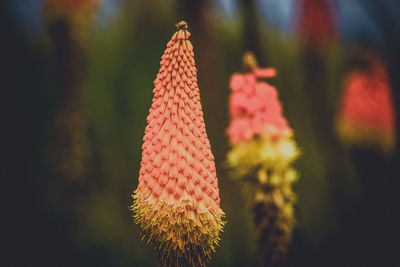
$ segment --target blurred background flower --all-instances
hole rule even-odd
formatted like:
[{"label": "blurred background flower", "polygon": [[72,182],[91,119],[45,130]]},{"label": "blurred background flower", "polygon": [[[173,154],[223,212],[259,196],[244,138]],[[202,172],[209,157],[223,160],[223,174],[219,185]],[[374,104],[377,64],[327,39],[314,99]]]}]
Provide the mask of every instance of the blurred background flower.
[{"label": "blurred background flower", "polygon": [[395,145],[396,134],[392,90],[387,77],[386,67],[379,56],[364,52],[366,53],[360,61],[361,66],[359,66],[349,73],[344,82],[344,88],[337,124],[337,130],[343,141],[353,145],[374,146],[379,148],[386,152],[392,151]]},{"label": "blurred background flower", "polygon": [[299,26],[303,1],[208,0],[202,1],[165,0],[129,1],[100,0],[92,37],[88,42],[86,73],[82,82],[82,112],[86,114],[88,146],[92,160],[91,185],[80,206],[83,211],[78,223],[59,207],[68,207],[68,203],[54,196],[54,181],[44,160],[59,102],[61,90],[59,72],[54,66],[54,55],[48,46],[42,17],[40,0],[19,1],[5,0],[0,3],[0,33],[2,105],[4,120],[1,143],[4,161],[1,170],[6,205],[4,210],[6,255],[2,262],[7,266],[157,266],[152,249],[140,240],[140,229],[132,222],[129,208],[131,190],[136,189],[141,158],[141,148],[147,113],[151,103],[154,77],[159,67],[159,59],[175,23],[183,19],[189,23],[198,71],[199,86],[207,131],[215,158],[222,207],[228,220],[220,245],[210,266],[252,266],[255,258],[254,234],[240,185],[230,180],[223,164],[228,147],[225,131],[228,124],[229,75],[240,68],[240,59],[246,49],[254,51],[262,66],[273,66],[280,75],[268,81],[278,89],[284,113],[295,133],[296,141],[302,149],[302,156],[294,165],[302,177],[295,186],[298,197],[295,214],[298,221],[288,253],[288,266],[398,266],[397,245],[400,235],[400,218],[398,210],[400,178],[400,148],[395,146],[392,155],[385,155],[367,147],[348,147],[340,142],[334,128],[342,93],[342,80],[353,68],[354,56],[365,47],[373,47],[386,63],[388,79],[392,89],[396,124],[399,129],[400,73],[400,5],[397,1],[350,0],[327,0],[336,35],[333,42],[309,44],[304,42]]},{"label": "blurred background flower", "polygon": [[296,198],[291,185],[297,180],[298,174],[291,166],[292,162],[300,155],[299,150],[293,138],[293,133],[282,113],[282,106],[279,100],[276,88],[267,83],[264,79],[276,77],[276,70],[272,68],[259,68],[256,58],[252,52],[248,51],[243,55],[242,72],[232,74],[230,81],[230,87],[232,91],[230,97],[230,115],[231,121],[227,131],[230,140],[231,148],[227,155],[227,163],[232,169],[232,177],[239,179],[247,186],[249,203],[253,214],[254,229],[257,241],[257,262],[259,266],[278,266],[285,262],[287,250],[292,239],[292,233],[295,219],[293,205]]}]

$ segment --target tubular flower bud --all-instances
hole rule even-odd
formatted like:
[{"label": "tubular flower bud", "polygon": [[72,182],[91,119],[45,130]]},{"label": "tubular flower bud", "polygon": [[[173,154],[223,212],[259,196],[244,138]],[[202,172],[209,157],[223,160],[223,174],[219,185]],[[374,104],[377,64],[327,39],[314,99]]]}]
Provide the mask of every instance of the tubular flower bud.
[{"label": "tubular flower bud", "polygon": [[347,143],[357,145],[363,145],[379,147],[386,152],[392,151],[395,145],[396,128],[395,123],[394,107],[391,89],[387,73],[383,62],[379,59],[375,59],[366,70],[356,70],[349,74],[344,83],[344,94],[342,100],[340,112],[337,120],[336,127],[338,133],[342,140]]},{"label": "tubular flower bud", "polygon": [[155,249],[159,255],[162,266],[204,266],[219,243],[220,235],[224,225],[223,219],[224,214],[220,207],[219,191],[214,159],[206,132],[197,81],[197,76],[192,43],[188,40],[190,34],[184,21],[177,24],[178,30],[168,43],[160,64],[160,69],[154,82],[154,96],[147,120],[148,124],[145,131],[141,166],[139,176],[139,186],[133,193],[134,203],[131,207],[134,213],[135,222],[139,224],[144,231],[145,236],[154,243]]},{"label": "tubular flower bud", "polygon": [[251,199],[258,242],[259,261],[261,265],[277,262],[285,253],[290,242],[294,219],[293,212],[293,206],[295,199],[295,195],[292,190],[292,184],[297,178],[297,172],[291,167],[291,163],[298,157],[299,153],[297,146],[294,140],[292,131],[282,113],[282,107],[275,88],[260,79],[271,78],[276,75],[275,69],[269,68],[261,69],[256,66],[254,54],[247,52],[244,57],[244,68],[248,70],[243,73],[236,73],[231,76],[230,86],[232,90],[230,101],[231,122],[227,130],[232,147],[227,156],[229,165],[235,169],[238,176],[248,183],[252,192]]}]

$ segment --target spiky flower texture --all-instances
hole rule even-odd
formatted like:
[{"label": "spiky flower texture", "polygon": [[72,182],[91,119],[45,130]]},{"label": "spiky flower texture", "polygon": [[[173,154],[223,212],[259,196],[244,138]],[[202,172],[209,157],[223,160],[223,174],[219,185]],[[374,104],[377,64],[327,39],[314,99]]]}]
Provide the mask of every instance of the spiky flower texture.
[{"label": "spiky flower texture", "polygon": [[224,224],[223,220],[224,214],[220,207],[219,191],[214,159],[205,128],[197,80],[197,72],[194,59],[193,46],[188,39],[190,35],[188,31],[186,22],[182,21],[176,25],[178,30],[168,43],[160,64],[160,69],[154,84],[154,96],[147,120],[148,124],[145,130],[141,167],[139,174],[139,184],[133,195],[134,203],[131,207],[134,213],[135,222],[140,225],[149,241],[153,242],[162,266],[203,266],[209,260],[219,241]]},{"label": "spiky flower texture", "polygon": [[250,184],[251,196],[250,202],[252,206],[258,247],[258,263],[262,266],[268,266],[281,260],[285,253],[290,242],[294,219],[293,212],[293,206],[295,199],[291,184],[297,179],[297,172],[291,167],[291,163],[298,157],[299,153],[297,146],[294,140],[292,131],[282,113],[282,108],[275,88],[262,80],[276,76],[276,69],[268,68],[262,69],[257,67],[257,63],[255,57],[251,52],[247,52],[243,59],[244,73],[236,73],[231,76],[230,86],[232,90],[230,101],[231,122],[227,131],[231,142],[232,148],[227,155],[230,166],[234,167],[238,177]]}]

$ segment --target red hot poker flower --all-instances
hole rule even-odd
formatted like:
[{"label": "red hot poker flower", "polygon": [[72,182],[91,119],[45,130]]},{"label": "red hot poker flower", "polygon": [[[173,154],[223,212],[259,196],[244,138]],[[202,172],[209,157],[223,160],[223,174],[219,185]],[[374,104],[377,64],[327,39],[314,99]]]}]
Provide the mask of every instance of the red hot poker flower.
[{"label": "red hot poker flower", "polygon": [[155,248],[160,256],[161,265],[171,266],[194,265],[199,265],[203,266],[217,246],[224,223],[222,219],[224,214],[220,207],[219,192],[214,159],[205,128],[197,80],[197,72],[194,59],[193,46],[188,39],[190,35],[185,22],[177,24],[178,30],[168,43],[160,64],[160,69],[154,84],[154,99],[147,118],[148,125],[145,130],[141,167],[139,175],[139,185],[133,196],[134,200],[132,208],[136,222],[140,224],[146,236],[155,244]]},{"label": "red hot poker flower", "polygon": [[227,131],[232,147],[227,156],[227,160],[230,166],[235,168],[235,174],[243,181],[248,182],[250,191],[250,201],[253,211],[253,215],[257,245],[258,264],[262,266],[275,265],[284,258],[289,245],[294,224],[294,208],[295,196],[292,186],[298,176],[296,171],[291,167],[291,163],[298,157],[299,151],[293,137],[293,133],[282,113],[282,107],[276,89],[260,79],[270,78],[276,75],[275,69],[269,68],[258,68],[254,53],[246,52],[243,58],[244,72],[232,74],[230,85],[232,92],[230,99],[231,123]]},{"label": "red hot poker flower", "polygon": [[378,145],[385,151],[389,151],[394,147],[396,134],[394,108],[389,81],[383,62],[379,59],[375,59],[368,68],[367,70],[357,70],[352,72],[345,81],[345,90],[342,102],[340,114],[338,120],[337,127],[339,134],[344,141],[352,143]]}]

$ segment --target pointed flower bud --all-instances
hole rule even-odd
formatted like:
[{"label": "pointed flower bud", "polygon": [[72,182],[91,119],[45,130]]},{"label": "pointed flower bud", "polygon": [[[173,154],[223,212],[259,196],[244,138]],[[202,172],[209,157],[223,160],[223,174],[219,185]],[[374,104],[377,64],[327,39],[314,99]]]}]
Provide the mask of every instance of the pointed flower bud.
[{"label": "pointed flower bud", "polygon": [[342,140],[347,143],[357,145],[368,145],[378,147],[384,151],[389,152],[394,148],[396,134],[394,105],[388,76],[383,62],[379,59],[375,59],[366,70],[356,70],[349,74],[344,85],[344,94],[342,100],[340,113],[337,122],[337,130]]},{"label": "pointed flower bud", "polygon": [[224,214],[220,207],[219,191],[214,159],[206,132],[197,81],[197,75],[192,44],[188,39],[190,34],[184,21],[177,24],[178,30],[168,43],[160,64],[160,70],[154,82],[154,96],[147,120],[148,124],[145,131],[141,166],[139,176],[139,185],[133,196],[135,202],[131,207],[134,213],[135,222],[141,225],[146,237],[155,244],[155,248],[159,255],[162,266],[203,266],[209,259],[218,244],[224,224],[223,219]]},{"label": "pointed flower bud", "polygon": [[291,184],[297,179],[297,173],[290,165],[299,155],[298,149],[293,137],[292,131],[282,113],[282,107],[276,89],[261,79],[274,77],[276,73],[275,69],[269,68],[258,68],[256,60],[252,53],[247,52],[243,59],[244,73],[236,73],[231,76],[230,86],[232,90],[230,101],[231,122],[227,131],[232,147],[227,156],[229,164],[234,167],[238,176],[249,183],[251,194],[250,198],[254,216],[254,222],[258,244],[259,266],[267,266],[280,260],[286,252],[291,236],[294,218],[293,213],[293,206],[295,199]]}]

